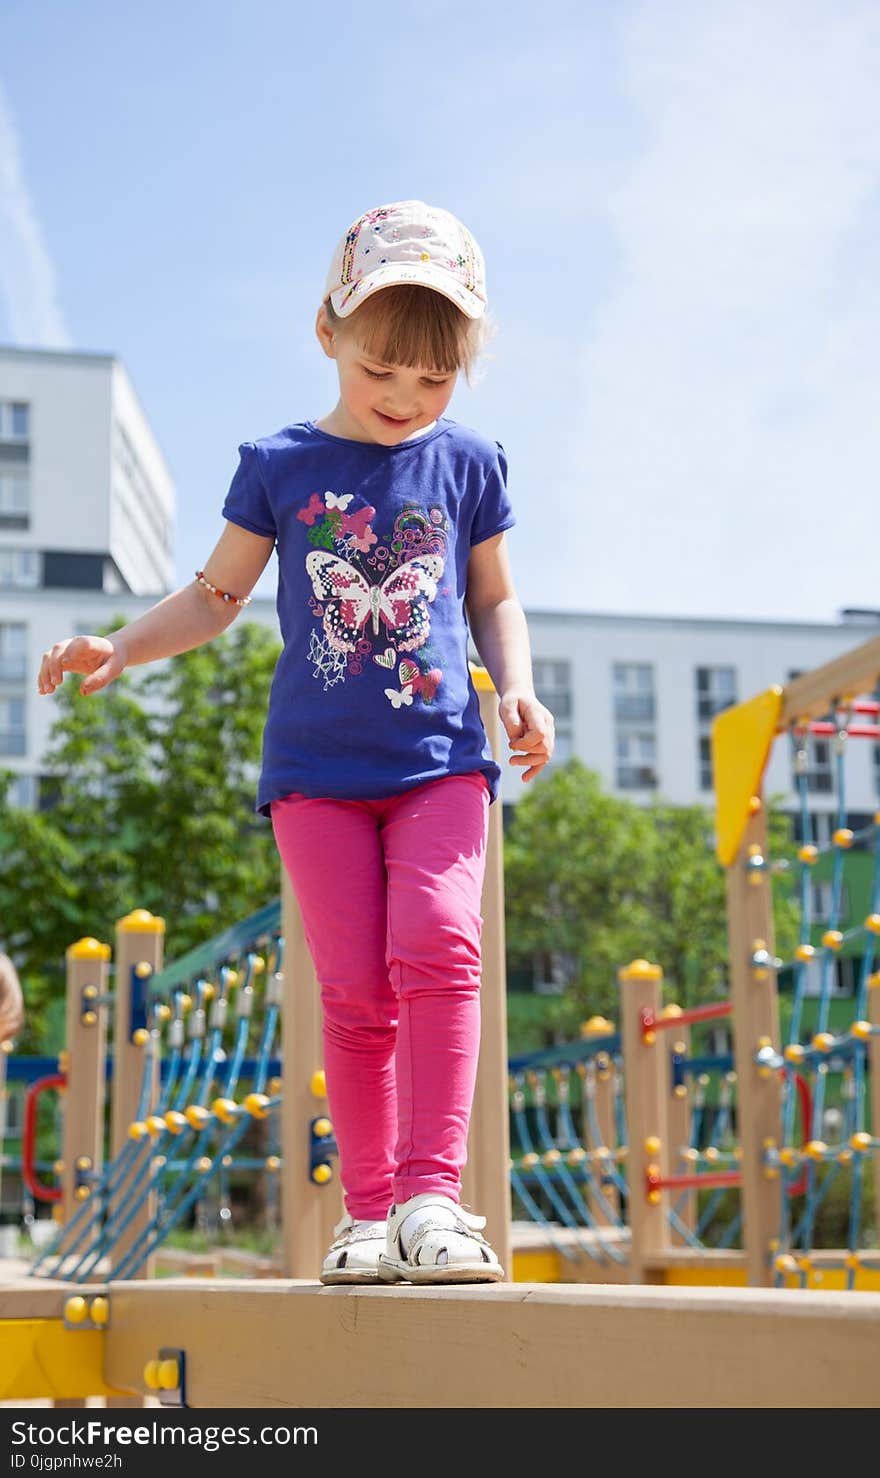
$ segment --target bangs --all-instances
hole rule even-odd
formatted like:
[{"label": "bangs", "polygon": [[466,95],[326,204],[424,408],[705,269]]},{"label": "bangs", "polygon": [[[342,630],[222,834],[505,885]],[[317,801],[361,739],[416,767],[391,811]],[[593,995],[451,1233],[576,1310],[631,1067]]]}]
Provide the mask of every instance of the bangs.
[{"label": "bangs", "polygon": [[[334,318],[342,331],[354,333],[363,351],[370,357],[389,365],[398,365],[441,373],[469,370],[481,347],[481,320],[471,320],[454,303],[439,292],[417,284],[397,284],[376,291],[347,319]],[[333,313],[328,300],[327,309]]]}]

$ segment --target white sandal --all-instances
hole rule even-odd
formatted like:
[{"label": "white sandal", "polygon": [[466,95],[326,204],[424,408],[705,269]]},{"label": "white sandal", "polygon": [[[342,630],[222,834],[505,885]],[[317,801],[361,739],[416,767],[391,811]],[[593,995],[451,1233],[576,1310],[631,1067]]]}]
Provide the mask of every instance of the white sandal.
[{"label": "white sandal", "polygon": [[450,1198],[440,1194],[423,1193],[398,1206],[392,1206],[388,1214],[386,1246],[378,1258],[378,1276],[383,1281],[423,1284],[477,1282],[493,1282],[503,1279],[504,1272],[493,1249],[480,1233],[487,1219],[467,1212]]},{"label": "white sandal", "polygon": [[342,1284],[376,1284],[378,1280],[378,1260],[385,1247],[386,1220],[356,1220],[346,1213],[334,1229],[334,1239],[324,1260],[319,1282],[330,1286]]}]

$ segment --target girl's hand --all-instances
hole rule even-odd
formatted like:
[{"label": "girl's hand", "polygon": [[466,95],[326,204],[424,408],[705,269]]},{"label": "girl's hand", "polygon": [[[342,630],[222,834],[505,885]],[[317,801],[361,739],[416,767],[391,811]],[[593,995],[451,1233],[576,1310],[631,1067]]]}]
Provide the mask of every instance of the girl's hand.
[{"label": "girl's hand", "polygon": [[553,753],[555,728],[553,716],[531,691],[510,690],[502,693],[499,702],[499,716],[507,733],[511,749],[517,751],[508,762],[512,765],[527,766],[522,776],[523,783],[531,780],[549,761]]},{"label": "girl's hand", "polygon": [[85,635],[58,642],[44,654],[38,678],[38,693],[51,695],[62,682],[65,672],[88,674],[80,687],[80,693],[86,695],[106,687],[122,673],[126,664],[124,647],[104,637]]}]

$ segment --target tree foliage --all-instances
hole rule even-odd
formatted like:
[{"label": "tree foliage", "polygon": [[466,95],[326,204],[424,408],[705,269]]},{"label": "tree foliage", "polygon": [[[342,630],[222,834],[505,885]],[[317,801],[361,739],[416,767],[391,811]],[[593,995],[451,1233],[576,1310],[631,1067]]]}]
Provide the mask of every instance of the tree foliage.
[{"label": "tree foliage", "polygon": [[[554,953],[563,963],[566,987],[561,997],[548,1004],[548,1020],[559,1036],[571,1037],[585,1017],[599,1013],[619,1020],[617,971],[633,958],[647,958],[663,966],[666,997],[686,1007],[725,997],[729,986],[725,878],[714,852],[713,815],[703,806],[675,807],[658,802],[647,808],[603,793],[600,776],[575,759],[549,772],[516,806],[505,841],[506,937],[511,962]],[[774,884],[777,951],[791,950],[795,941],[795,908],[784,877]],[[788,819],[770,808],[770,855],[783,860],[791,855]]]},{"label": "tree foliage", "polygon": [[[28,1019],[22,1046],[52,1051],[58,1012],[49,1010],[49,1002],[64,997],[65,949],[84,935],[115,945],[115,922],[135,908],[145,908],[166,919],[165,960],[171,960],[270,901],[279,891],[279,861],[270,823],[253,811],[270,681],[280,648],[273,634],[255,622],[234,627],[213,642],[148,669],[132,669],[96,696],[81,697],[78,678],[69,676],[53,697],[58,713],[42,763],[55,777],[53,805],[35,813],[7,804],[9,772],[0,772],[0,944],[15,962],[22,983]],[[120,617],[102,635],[125,623]]]}]

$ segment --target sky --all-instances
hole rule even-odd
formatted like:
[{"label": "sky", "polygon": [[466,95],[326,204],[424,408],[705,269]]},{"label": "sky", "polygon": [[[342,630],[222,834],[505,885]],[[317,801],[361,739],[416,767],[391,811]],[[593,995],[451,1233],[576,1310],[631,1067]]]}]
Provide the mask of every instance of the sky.
[{"label": "sky", "polygon": [[[116,354],[125,365],[176,483],[175,585],[187,584],[222,534],[221,506],[243,442],[328,413],[337,400],[337,378],[312,329],[334,245],[353,219],[374,205],[415,197],[450,210],[469,226],[484,252],[495,337],[477,386],[458,385],[448,414],[504,445],[517,524],[506,536],[519,598],[530,609],[830,621],[846,606],[880,607],[876,557],[880,366],[880,5],[870,0],[560,0],[550,8],[508,0],[467,7],[300,5],[288,0],[154,0],[143,8],[96,0],[0,0],[0,343]],[[255,593],[275,592],[274,559]]]}]

